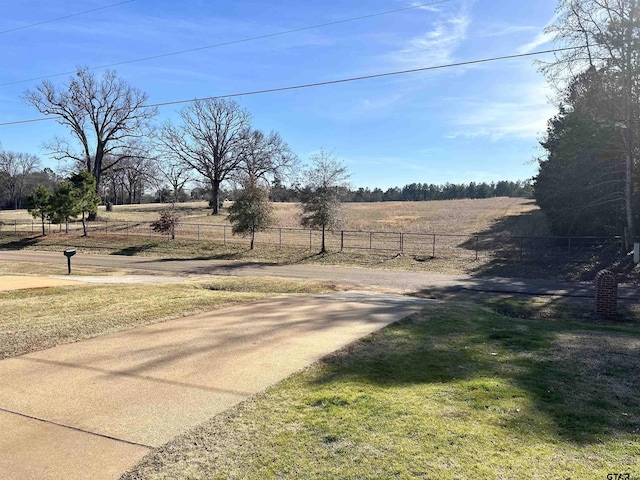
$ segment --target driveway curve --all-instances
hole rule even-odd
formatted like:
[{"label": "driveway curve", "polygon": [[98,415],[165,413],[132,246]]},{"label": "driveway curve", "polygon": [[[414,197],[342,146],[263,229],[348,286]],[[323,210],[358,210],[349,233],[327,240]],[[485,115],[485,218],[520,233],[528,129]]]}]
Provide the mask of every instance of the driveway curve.
[{"label": "driveway curve", "polygon": [[231,307],[112,334],[0,361],[0,432],[0,477],[6,480],[43,479],[115,479],[140,460],[148,451],[305,367],[323,356],[420,309],[429,301],[404,296],[363,292],[344,292],[325,295],[284,297]]}]

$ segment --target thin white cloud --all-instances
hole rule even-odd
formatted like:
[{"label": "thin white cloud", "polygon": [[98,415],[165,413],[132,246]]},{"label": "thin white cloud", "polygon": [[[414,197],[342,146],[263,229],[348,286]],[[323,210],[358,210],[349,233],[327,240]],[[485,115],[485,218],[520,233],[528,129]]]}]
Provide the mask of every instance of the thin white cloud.
[{"label": "thin white cloud", "polygon": [[538,31],[538,27],[523,25],[513,25],[498,23],[494,23],[486,26],[476,33],[475,37],[484,38],[488,38],[505,36],[517,34],[524,32]]},{"label": "thin white cloud", "polygon": [[511,92],[508,98],[492,98],[480,99],[476,98],[456,99],[459,113],[453,118],[454,129],[445,136],[449,139],[461,137],[471,138],[488,137],[494,142],[505,138],[535,139],[545,131],[547,122],[556,112],[556,108],[548,102],[549,89],[542,79],[540,82],[523,85],[516,85],[504,86]]},{"label": "thin white cloud", "polygon": [[454,54],[458,47],[466,40],[469,27],[471,23],[471,18],[468,12],[468,4],[464,3],[457,12],[449,13],[439,12],[439,17],[432,25],[430,30],[412,39],[392,56],[396,62],[407,68],[413,68],[452,62]]},{"label": "thin white cloud", "polygon": [[538,35],[530,42],[518,48],[518,53],[523,54],[529,53],[537,49],[537,48],[550,42],[554,39],[555,35],[554,33],[544,32]]},{"label": "thin white cloud", "polygon": [[354,114],[366,115],[370,115],[380,111],[385,111],[390,107],[394,105],[403,99],[405,95],[398,93],[388,94],[380,96],[376,98],[368,98],[360,101]]},{"label": "thin white cloud", "polygon": [[429,5],[425,5],[424,2],[417,1],[413,1],[408,4],[413,7],[418,7],[417,10],[420,10],[432,12],[438,12],[442,11],[442,5],[440,4]]},{"label": "thin white cloud", "polygon": [[549,26],[555,23],[558,17],[558,14],[555,14],[547,23],[542,29],[542,30],[534,39],[518,48],[518,53],[522,54],[529,53],[537,49],[537,48],[550,42],[555,38],[555,34],[553,33],[543,31]]}]

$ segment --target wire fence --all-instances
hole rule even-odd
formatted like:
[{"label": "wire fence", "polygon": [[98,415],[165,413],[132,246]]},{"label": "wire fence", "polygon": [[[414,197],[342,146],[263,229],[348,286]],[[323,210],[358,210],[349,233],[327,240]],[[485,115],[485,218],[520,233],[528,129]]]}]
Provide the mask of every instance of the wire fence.
[{"label": "wire fence", "polygon": [[[574,262],[613,261],[625,254],[624,237],[546,237],[470,235],[453,235],[430,233],[363,231],[326,231],[325,244],[327,251],[355,251],[405,254],[425,258],[462,258],[471,260],[494,259],[516,262],[550,263],[557,262]],[[320,231],[299,228],[277,227],[256,234],[255,246],[319,250],[323,238]],[[175,230],[176,240],[199,242],[212,242],[224,245],[249,245],[249,238],[232,235],[231,225],[180,223]],[[89,234],[98,234],[140,241],[167,238],[167,234],[153,231],[152,222],[124,221],[95,221],[87,223]],[[0,234],[11,235],[38,234],[43,230],[40,222],[27,220],[0,221]],[[82,231],[82,223],[74,220],[67,225],[46,223],[44,228],[47,233],[77,233]]]}]

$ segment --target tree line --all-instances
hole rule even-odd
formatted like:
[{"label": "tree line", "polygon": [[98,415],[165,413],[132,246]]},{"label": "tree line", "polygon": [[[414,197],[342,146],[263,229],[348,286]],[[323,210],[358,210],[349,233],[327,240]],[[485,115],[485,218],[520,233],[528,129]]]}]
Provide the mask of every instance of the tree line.
[{"label": "tree line", "polygon": [[98,77],[86,68],[80,68],[66,84],[58,86],[47,80],[25,93],[24,100],[46,116],[51,116],[68,130],[70,137],[53,139],[45,146],[53,158],[66,161],[72,171],[87,171],[94,177],[97,195],[112,203],[134,203],[142,200],[145,185],[163,182],[176,202],[187,184],[195,180],[200,181],[208,193],[213,215],[219,212],[221,187],[225,181],[241,185],[255,181],[267,184],[275,178],[286,178],[297,163],[297,158],[277,132],[266,133],[253,127],[251,113],[233,100],[217,99],[196,100],[178,112],[180,120],[156,125],[152,122],[158,112],[156,108],[147,106],[148,97],[145,93],[129,85],[112,71],[107,71]]},{"label": "tree line", "polygon": [[534,180],[535,198],[549,220],[553,231],[559,234],[606,235],[623,235],[629,240],[639,235],[640,205],[638,164],[640,152],[640,18],[640,6],[638,0],[562,0],[559,5],[555,23],[546,30],[554,35],[558,46],[571,48],[557,53],[554,60],[542,65],[542,71],[558,92],[558,112],[548,123],[547,131],[541,142],[546,154],[539,158],[539,171]]},{"label": "tree line", "polygon": [[[377,202],[400,201],[426,201],[464,199],[477,199],[499,197],[533,198],[533,188],[530,180],[524,181],[507,181],[460,184],[447,183],[440,185],[421,183],[414,183],[406,185],[401,188],[394,187],[383,190],[379,188],[370,189],[364,188],[352,189],[346,186],[343,196],[345,202]],[[300,190],[299,186],[288,187],[276,182],[271,189],[271,197],[273,201],[282,202],[294,202],[300,199]]]},{"label": "tree line", "polygon": [[[147,203],[176,203],[211,199],[211,188],[207,184],[187,188],[196,178],[189,169],[176,162],[167,162],[161,157],[132,156],[121,161],[103,173],[103,186],[100,190],[101,201],[115,205]],[[420,201],[504,197],[532,197],[533,189],[530,181],[501,181],[492,183],[446,184],[441,185],[416,183],[386,189],[354,188],[343,186],[342,198],[344,202]],[[34,155],[0,150],[0,209],[15,209],[28,208],[27,198],[32,195],[39,184],[52,191],[64,178],[49,168],[40,168],[42,162]],[[293,185],[285,185],[280,177],[276,176],[268,182],[270,200],[278,202],[299,202],[301,197],[301,180],[292,181]],[[242,184],[234,183],[232,187],[220,188],[219,195],[221,199],[234,200],[242,190]]]},{"label": "tree line", "polygon": [[35,188],[39,185],[43,185],[49,188],[53,188],[60,180],[59,176],[52,170],[48,168],[41,168],[40,160],[35,156],[30,154],[8,151],[3,151],[0,147],[0,209],[18,209],[26,207],[26,198],[34,192]]}]

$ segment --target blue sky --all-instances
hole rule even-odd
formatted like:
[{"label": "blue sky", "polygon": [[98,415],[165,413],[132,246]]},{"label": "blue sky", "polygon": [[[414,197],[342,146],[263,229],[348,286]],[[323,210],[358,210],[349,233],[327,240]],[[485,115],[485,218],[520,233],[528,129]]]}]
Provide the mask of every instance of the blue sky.
[{"label": "blue sky", "polygon": [[[237,100],[253,114],[255,128],[278,131],[303,161],[321,148],[333,151],[348,167],[353,185],[386,188],[414,182],[453,183],[524,179],[535,175],[536,165],[531,161],[541,153],[538,141],[555,109],[549,100],[552,93],[531,57],[301,90],[242,97]],[[542,32],[553,18],[557,0],[516,1],[512,0],[451,0],[437,5],[281,36],[113,67],[121,78],[147,93],[152,103],[241,92],[444,64],[553,48],[553,44]],[[24,80],[71,71],[79,65],[94,67],[407,7],[430,0],[310,1],[192,1],[137,0],[90,13],[0,34],[0,123],[40,117],[37,111],[20,100],[24,92],[40,82]],[[0,0],[0,31],[113,4],[119,0],[26,0],[18,2]],[[57,163],[47,158],[43,143],[55,136],[67,135],[54,121],[0,127],[0,143],[4,149],[38,154],[49,167]],[[157,121],[176,117],[176,107],[162,107]],[[49,79],[58,85],[66,82],[69,74]]]}]

